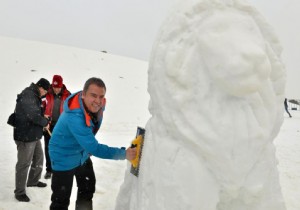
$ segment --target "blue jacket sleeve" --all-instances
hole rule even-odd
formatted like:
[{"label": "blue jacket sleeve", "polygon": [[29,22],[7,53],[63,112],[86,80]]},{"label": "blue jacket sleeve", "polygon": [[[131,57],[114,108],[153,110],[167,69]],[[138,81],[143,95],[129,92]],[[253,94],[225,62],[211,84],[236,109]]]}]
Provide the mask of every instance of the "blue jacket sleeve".
[{"label": "blue jacket sleeve", "polygon": [[110,147],[106,145],[98,143],[92,131],[92,127],[88,127],[85,123],[83,115],[82,115],[78,113],[76,114],[72,114],[68,120],[68,127],[71,132],[73,136],[80,145],[86,152],[91,154],[94,156],[105,159],[113,159],[117,160],[121,159],[122,160],[126,158],[126,151],[123,149],[114,147]]}]

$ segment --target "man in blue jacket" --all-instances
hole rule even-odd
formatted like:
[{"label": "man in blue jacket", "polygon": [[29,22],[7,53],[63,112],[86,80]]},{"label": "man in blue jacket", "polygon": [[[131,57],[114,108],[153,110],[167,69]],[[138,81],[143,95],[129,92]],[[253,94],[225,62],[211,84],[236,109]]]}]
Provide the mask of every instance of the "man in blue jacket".
[{"label": "man in blue jacket", "polygon": [[106,159],[125,160],[123,159],[131,160],[136,157],[136,149],[132,148],[127,149],[110,147],[103,144],[99,144],[95,137],[97,132],[100,127],[102,120],[103,112],[105,108],[105,99],[106,87],[104,83],[101,79],[93,77],[87,80],[82,91],[75,93],[68,97],[64,103],[64,110],[54,128],[49,145],[49,151],[52,167],[53,174],[51,187],[52,191],[50,210],[67,210],[69,205],[73,181],[73,177],[75,176],[77,183],[78,190],[76,204],[76,209],[92,210],[92,200],[95,189],[95,185],[96,181],[92,162],[90,158],[91,155],[101,158]]}]

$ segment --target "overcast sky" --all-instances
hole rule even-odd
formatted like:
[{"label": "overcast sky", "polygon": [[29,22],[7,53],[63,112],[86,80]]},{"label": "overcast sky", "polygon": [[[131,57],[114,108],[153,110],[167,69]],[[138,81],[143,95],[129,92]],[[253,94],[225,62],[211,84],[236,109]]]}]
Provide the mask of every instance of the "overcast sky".
[{"label": "overcast sky", "polygon": [[45,41],[61,44],[102,51],[105,50],[111,53],[121,55],[133,57],[144,60],[148,60],[149,54],[159,26],[172,2],[172,0],[70,0],[0,0],[0,35],[18,37],[32,40]]},{"label": "overcast sky", "polygon": [[[114,54],[132,57],[144,60],[148,60],[154,40],[160,25],[170,7],[177,0],[62,0],[0,0],[0,35],[73,46],[100,51],[104,50]],[[288,97],[300,98],[300,86],[295,78],[300,78],[299,64],[300,54],[300,38],[299,34],[300,26],[300,0],[249,0],[253,5],[257,7],[275,29],[280,39],[285,50],[283,56],[288,72],[288,80],[287,93]]]}]

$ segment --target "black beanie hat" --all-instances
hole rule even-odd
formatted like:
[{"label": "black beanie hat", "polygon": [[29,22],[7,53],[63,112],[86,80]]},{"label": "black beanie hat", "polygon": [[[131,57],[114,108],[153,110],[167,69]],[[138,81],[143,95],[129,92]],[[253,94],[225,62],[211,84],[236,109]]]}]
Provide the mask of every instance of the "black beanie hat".
[{"label": "black beanie hat", "polygon": [[46,90],[47,92],[50,87],[50,83],[47,79],[43,78],[42,78],[35,84],[40,87],[41,87],[45,90]]}]

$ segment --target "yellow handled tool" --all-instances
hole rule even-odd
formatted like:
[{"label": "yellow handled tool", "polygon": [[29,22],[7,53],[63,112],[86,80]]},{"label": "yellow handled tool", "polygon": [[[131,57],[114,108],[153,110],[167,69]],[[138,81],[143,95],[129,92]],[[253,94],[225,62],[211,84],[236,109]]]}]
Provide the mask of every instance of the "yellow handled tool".
[{"label": "yellow handled tool", "polygon": [[138,177],[139,173],[140,164],[142,156],[143,147],[144,143],[145,129],[140,127],[138,127],[137,130],[136,137],[132,142],[131,148],[132,147],[137,149],[137,154],[135,158],[131,162],[131,166],[130,173],[137,177]]},{"label": "yellow handled tool", "polygon": [[143,136],[142,135],[138,135],[137,138],[136,138],[132,141],[131,148],[136,148],[137,154],[135,158],[136,159],[134,159],[130,161],[133,167],[136,168],[137,168],[138,164],[139,164],[140,156],[140,151],[143,138]]}]

